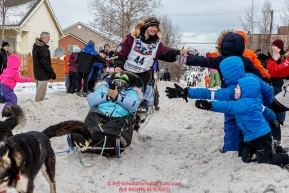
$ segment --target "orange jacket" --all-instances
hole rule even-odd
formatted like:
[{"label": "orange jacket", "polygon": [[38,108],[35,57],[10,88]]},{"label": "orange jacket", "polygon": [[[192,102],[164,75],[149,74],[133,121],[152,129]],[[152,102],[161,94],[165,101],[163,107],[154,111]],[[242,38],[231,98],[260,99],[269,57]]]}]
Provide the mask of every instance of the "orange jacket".
[{"label": "orange jacket", "polygon": [[[262,78],[271,78],[270,74],[267,71],[262,65],[260,61],[258,60],[256,55],[255,54],[252,50],[246,48],[243,54],[243,56],[249,58],[255,67],[258,69],[262,76]],[[236,33],[242,36],[243,36],[245,45],[247,44],[247,37],[245,33],[246,32],[239,30],[241,31],[236,31]]]},{"label": "orange jacket", "polygon": [[64,58],[64,73],[67,74],[69,73],[69,61],[70,55],[65,55]]},{"label": "orange jacket", "polygon": [[271,78],[270,74],[267,71],[262,65],[260,61],[257,58],[257,57],[253,51],[249,49],[245,49],[244,54],[243,52],[243,56],[249,58],[253,64],[260,72],[263,78]]}]

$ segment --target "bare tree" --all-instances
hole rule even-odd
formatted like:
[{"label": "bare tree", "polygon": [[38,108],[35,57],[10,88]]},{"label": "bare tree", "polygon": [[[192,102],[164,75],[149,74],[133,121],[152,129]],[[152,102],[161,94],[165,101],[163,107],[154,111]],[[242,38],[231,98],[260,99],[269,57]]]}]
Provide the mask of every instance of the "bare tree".
[{"label": "bare tree", "polygon": [[259,46],[263,52],[265,52],[269,51],[270,46],[271,36],[273,28],[273,14],[272,5],[270,1],[269,0],[265,0],[261,11],[261,15],[260,19],[258,23],[260,36],[260,41],[259,39],[260,44]]},{"label": "bare tree", "polygon": [[160,26],[162,33],[163,37],[162,41],[166,46],[176,48],[180,46],[183,35],[183,33],[177,25],[173,25],[173,24],[170,18],[167,17],[169,16],[164,15],[162,16],[158,16],[158,18],[160,22]]},{"label": "bare tree", "polygon": [[[158,18],[160,22],[160,28],[162,32],[163,37],[161,41],[162,41],[163,44],[169,47],[176,48],[177,48],[180,46],[183,35],[183,33],[178,26],[173,24],[170,18],[167,17],[169,16],[162,15],[160,16],[158,16]],[[181,76],[185,70],[177,62],[175,63],[169,63],[161,61],[160,63],[162,67],[168,67],[170,70],[171,79],[174,80],[180,80]]]},{"label": "bare tree", "polygon": [[14,21],[24,16],[27,11],[28,10],[34,5],[35,1],[36,0],[0,0],[0,10],[1,28],[1,33],[2,39],[3,41],[5,37],[4,36],[5,27],[7,24],[11,24]]},{"label": "bare tree", "polygon": [[100,29],[102,31],[107,33],[108,37],[113,36],[117,36],[122,38],[130,32],[134,24],[138,21],[147,17],[156,15],[156,10],[161,6],[160,0],[108,0],[87,0],[87,4],[90,11],[93,14],[94,20],[89,22],[91,26],[96,29]]},{"label": "bare tree", "polygon": [[238,16],[242,25],[244,31],[248,33],[252,33],[252,35],[255,31],[258,23],[257,19],[258,11],[258,7],[255,3],[254,0],[251,0],[251,1],[248,5],[245,11],[245,14],[243,18],[240,16]]},{"label": "bare tree", "polygon": [[270,26],[271,22],[274,22],[272,21],[271,20],[271,16],[272,6],[269,0],[265,0],[264,5],[263,3],[262,11],[260,19],[258,23],[259,28],[259,32],[262,34],[270,34]]},{"label": "bare tree", "polygon": [[[287,26],[287,30],[289,33],[289,0],[284,0],[284,3],[282,13],[280,15],[281,20],[283,25],[286,26]],[[287,36],[287,42],[289,42],[289,36]]]}]

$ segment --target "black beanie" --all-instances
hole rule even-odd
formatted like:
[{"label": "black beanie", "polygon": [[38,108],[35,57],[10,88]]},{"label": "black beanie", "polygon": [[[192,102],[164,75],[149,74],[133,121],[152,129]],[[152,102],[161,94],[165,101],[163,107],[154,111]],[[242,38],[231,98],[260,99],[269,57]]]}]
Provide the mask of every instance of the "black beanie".
[{"label": "black beanie", "polygon": [[4,41],[2,44],[2,48],[8,45],[9,47],[9,43]]}]

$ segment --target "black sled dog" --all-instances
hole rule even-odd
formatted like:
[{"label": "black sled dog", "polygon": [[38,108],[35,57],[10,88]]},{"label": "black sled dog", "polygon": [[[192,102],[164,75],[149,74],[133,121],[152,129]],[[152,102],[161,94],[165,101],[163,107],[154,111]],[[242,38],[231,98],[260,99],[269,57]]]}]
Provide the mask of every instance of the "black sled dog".
[{"label": "black sled dog", "polygon": [[43,131],[42,132],[32,131],[26,133],[18,134],[13,136],[11,130],[22,123],[25,119],[22,109],[17,105],[9,105],[2,114],[3,117],[10,117],[0,123],[0,135],[2,140],[0,143],[0,193],[10,187],[15,187],[16,191],[22,193],[32,193],[34,188],[34,180],[40,169],[50,185],[50,193],[56,193],[55,170],[55,164],[56,162],[55,155],[51,146],[50,138],[74,133],[78,133],[84,136],[85,139],[90,140],[90,133],[86,125],[80,121],[66,121],[50,126]]}]

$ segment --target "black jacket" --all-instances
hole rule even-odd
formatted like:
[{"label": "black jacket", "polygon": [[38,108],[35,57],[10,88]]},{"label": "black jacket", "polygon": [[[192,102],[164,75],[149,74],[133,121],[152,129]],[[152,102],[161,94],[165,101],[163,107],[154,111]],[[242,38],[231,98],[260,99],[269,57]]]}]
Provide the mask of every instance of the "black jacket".
[{"label": "black jacket", "polygon": [[90,74],[90,73],[92,70],[93,65],[96,58],[96,56],[92,54],[88,54],[84,52],[80,52],[79,54],[77,70],[78,73],[86,74]]},{"label": "black jacket", "polygon": [[8,57],[10,54],[7,50],[7,52],[2,48],[1,47],[0,54],[0,74],[2,74],[3,70],[7,67],[7,63]]},{"label": "black jacket", "polygon": [[34,76],[36,80],[45,81],[51,79],[55,79],[56,77],[54,70],[51,65],[51,57],[49,49],[49,46],[44,43],[41,39],[37,38],[33,46],[32,54],[33,56]]}]

